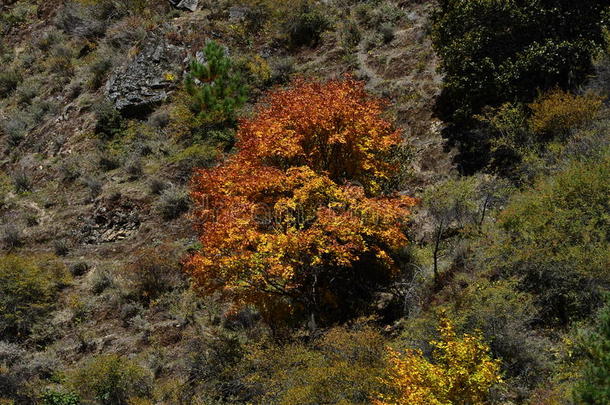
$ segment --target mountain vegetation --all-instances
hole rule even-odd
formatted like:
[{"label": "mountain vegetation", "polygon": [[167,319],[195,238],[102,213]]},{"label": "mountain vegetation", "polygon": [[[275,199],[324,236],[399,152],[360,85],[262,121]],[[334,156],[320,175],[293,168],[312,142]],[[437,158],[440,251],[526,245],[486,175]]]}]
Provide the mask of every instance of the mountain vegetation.
[{"label": "mountain vegetation", "polygon": [[610,4],[603,0],[165,0],[5,0],[0,6],[0,271],[0,405],[240,405],[509,405],[610,404],[610,21]]}]

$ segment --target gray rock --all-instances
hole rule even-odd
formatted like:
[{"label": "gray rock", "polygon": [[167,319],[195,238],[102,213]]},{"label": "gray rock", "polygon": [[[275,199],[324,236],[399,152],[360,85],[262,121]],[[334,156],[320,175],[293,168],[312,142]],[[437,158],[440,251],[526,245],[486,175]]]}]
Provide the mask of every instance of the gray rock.
[{"label": "gray rock", "polygon": [[249,8],[248,7],[238,6],[234,6],[229,9],[229,20],[232,22],[239,22],[243,21],[246,17],[249,10]]},{"label": "gray rock", "polygon": [[139,215],[140,208],[137,203],[125,199],[98,201],[95,208],[92,213],[79,218],[83,225],[80,231],[80,241],[87,244],[99,244],[120,241],[133,236],[137,231],[141,223]]},{"label": "gray rock", "polygon": [[147,113],[156,105],[165,101],[169,93],[173,90],[181,76],[182,66],[185,52],[183,48],[167,43],[164,37],[153,35],[146,41],[138,55],[129,62],[113,71],[106,85],[106,96],[123,115],[141,115]]},{"label": "gray rock", "polygon": [[199,0],[169,0],[170,4],[176,8],[181,9],[187,10],[192,12],[197,10]]}]

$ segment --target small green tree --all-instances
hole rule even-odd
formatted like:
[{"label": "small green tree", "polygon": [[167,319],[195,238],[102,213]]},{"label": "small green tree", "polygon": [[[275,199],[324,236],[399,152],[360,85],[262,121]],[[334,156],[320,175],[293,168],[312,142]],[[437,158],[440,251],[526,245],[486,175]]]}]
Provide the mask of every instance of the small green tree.
[{"label": "small green tree", "polygon": [[235,111],[247,101],[247,87],[244,83],[240,74],[235,67],[231,58],[227,56],[224,48],[213,41],[209,41],[203,51],[205,59],[204,63],[194,58],[190,63],[190,71],[185,80],[185,88],[191,99],[191,109],[203,123],[218,123],[235,120]]},{"label": "small green tree", "polygon": [[473,177],[450,178],[437,184],[427,190],[423,197],[423,205],[429,217],[429,222],[432,230],[431,241],[433,261],[433,270],[435,281],[439,279],[440,267],[439,262],[449,240],[458,234],[464,235],[464,231],[480,229],[489,213],[493,209],[507,198],[510,188],[506,182],[491,176],[471,176]]},{"label": "small green tree", "polygon": [[578,403],[596,405],[605,405],[610,403],[610,301],[607,297],[607,304],[601,311],[598,317],[595,330],[586,337],[584,342],[586,355],[583,380],[575,387],[575,399]]}]

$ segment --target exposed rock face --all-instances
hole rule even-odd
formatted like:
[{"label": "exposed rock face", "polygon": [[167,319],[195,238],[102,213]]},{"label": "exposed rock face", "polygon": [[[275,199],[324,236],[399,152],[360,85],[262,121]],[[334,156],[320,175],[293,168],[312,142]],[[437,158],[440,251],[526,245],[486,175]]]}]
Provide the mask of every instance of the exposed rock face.
[{"label": "exposed rock face", "polygon": [[170,4],[175,7],[179,9],[182,9],[190,11],[194,11],[197,9],[198,5],[198,0],[169,0]]},{"label": "exposed rock face", "polygon": [[138,213],[140,207],[128,200],[119,199],[115,200],[100,201],[91,215],[85,218],[81,218],[85,224],[81,230],[81,238],[84,243],[91,244],[96,244],[112,242],[122,240],[132,236],[136,232],[140,225],[140,219]]},{"label": "exposed rock face", "polygon": [[181,76],[182,66],[184,58],[184,49],[180,47],[170,44],[161,36],[153,36],[146,41],[140,53],[128,63],[114,70],[106,85],[106,93],[108,98],[123,115],[141,115],[148,112],[156,105],[164,101]]}]

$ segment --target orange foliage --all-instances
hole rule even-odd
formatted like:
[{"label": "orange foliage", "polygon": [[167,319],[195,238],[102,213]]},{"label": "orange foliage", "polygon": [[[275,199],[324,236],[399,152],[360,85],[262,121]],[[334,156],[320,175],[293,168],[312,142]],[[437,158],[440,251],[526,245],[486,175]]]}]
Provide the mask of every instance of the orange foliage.
[{"label": "orange foliage", "polygon": [[381,194],[396,168],[390,161],[391,154],[401,141],[401,133],[382,117],[384,103],[367,95],[361,82],[347,79],[325,83],[299,81],[290,89],[273,92],[253,119],[241,121],[237,136],[239,151],[222,166],[197,172],[192,183],[192,198],[199,204],[196,211],[203,250],[190,258],[187,267],[199,287],[206,293],[221,291],[239,302],[259,305],[260,310],[277,311],[279,305],[286,314],[298,308],[338,306],[341,293],[336,290],[350,286],[337,283],[346,282],[366,263],[368,272],[379,272],[371,278],[386,277],[397,270],[391,253],[406,243],[401,225],[415,201],[409,197]]}]

